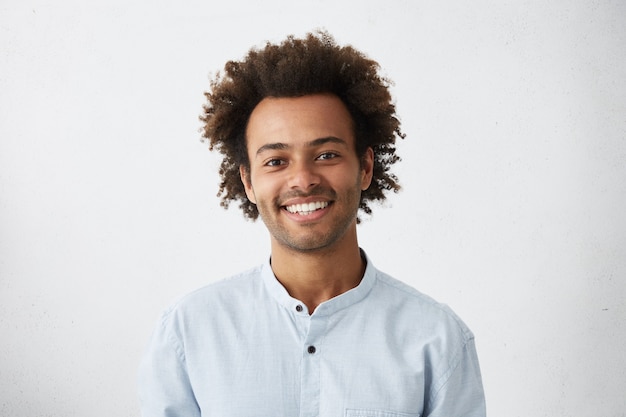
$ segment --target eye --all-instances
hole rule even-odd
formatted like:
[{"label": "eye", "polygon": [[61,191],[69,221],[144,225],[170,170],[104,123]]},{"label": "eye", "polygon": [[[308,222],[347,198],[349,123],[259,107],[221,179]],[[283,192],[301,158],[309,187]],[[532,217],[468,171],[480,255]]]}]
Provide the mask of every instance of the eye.
[{"label": "eye", "polygon": [[266,166],[271,167],[275,167],[283,165],[285,162],[284,160],[273,158],[274,159],[270,159],[263,164]]},{"label": "eye", "polygon": [[333,152],[324,152],[317,157],[318,160],[328,160],[333,159],[339,156],[337,153]]}]

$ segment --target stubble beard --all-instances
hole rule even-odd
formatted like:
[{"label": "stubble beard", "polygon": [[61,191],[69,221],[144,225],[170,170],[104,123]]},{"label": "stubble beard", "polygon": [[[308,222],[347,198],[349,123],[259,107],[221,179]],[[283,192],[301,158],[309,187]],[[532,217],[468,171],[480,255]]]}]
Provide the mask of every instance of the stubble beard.
[{"label": "stubble beard", "polygon": [[[310,253],[330,250],[341,240],[356,221],[357,212],[359,207],[361,193],[360,180],[340,198],[334,190],[326,189],[317,189],[307,194],[292,195],[279,197],[271,202],[271,207],[266,203],[260,203],[257,207],[260,215],[274,241],[289,251],[300,253]],[[330,222],[327,230],[316,230],[319,226],[317,222],[298,224],[288,224],[289,220],[282,219],[282,210],[280,202],[293,197],[304,197],[308,195],[322,195],[333,201],[331,209],[333,211],[323,218],[320,222]],[[329,214],[334,218],[326,218]]]}]

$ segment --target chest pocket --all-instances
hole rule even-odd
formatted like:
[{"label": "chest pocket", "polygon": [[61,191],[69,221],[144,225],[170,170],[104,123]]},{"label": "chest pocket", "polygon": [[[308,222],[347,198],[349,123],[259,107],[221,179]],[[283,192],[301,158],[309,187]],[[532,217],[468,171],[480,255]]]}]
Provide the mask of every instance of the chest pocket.
[{"label": "chest pocket", "polygon": [[422,414],[411,414],[395,412],[379,410],[357,409],[346,409],[345,417],[420,417]]}]

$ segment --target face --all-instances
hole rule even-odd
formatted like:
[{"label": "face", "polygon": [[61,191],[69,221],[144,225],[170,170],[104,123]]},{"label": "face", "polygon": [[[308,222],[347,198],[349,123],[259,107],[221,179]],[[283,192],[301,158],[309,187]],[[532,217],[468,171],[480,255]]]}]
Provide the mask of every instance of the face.
[{"label": "face", "polygon": [[370,148],[361,159],[356,155],[353,122],[347,109],[340,99],[332,95],[311,95],[295,98],[267,98],[259,103],[250,116],[247,128],[247,150],[250,163],[249,172],[241,168],[242,179],[248,198],[255,204],[272,238],[272,244],[300,252],[307,252],[334,247],[356,237],[356,216],[362,191],[368,188],[372,179],[373,153]]}]

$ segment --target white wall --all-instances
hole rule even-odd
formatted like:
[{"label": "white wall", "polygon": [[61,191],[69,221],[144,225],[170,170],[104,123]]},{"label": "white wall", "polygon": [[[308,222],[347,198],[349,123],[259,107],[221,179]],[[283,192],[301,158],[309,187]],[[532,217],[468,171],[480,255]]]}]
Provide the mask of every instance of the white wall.
[{"label": "white wall", "polygon": [[238,211],[224,212],[216,199],[217,161],[199,141],[199,116],[209,77],[229,59],[240,59],[250,46],[324,26],[342,43],[350,43],[379,61],[385,73],[396,82],[394,91],[407,139],[398,146],[404,160],[397,170],[405,188],[360,228],[361,242],[377,266],[453,307],[475,331],[491,416],[623,416],[626,408],[626,224],[623,213],[626,206],[626,3],[618,1],[455,1],[337,2],[333,0],[218,2],[120,1],[98,5],[67,1],[7,0],[0,2],[0,416],[100,417],[137,415],[135,376],[138,361],[158,313],[179,295],[264,260],[269,250],[264,226],[243,221]]}]

